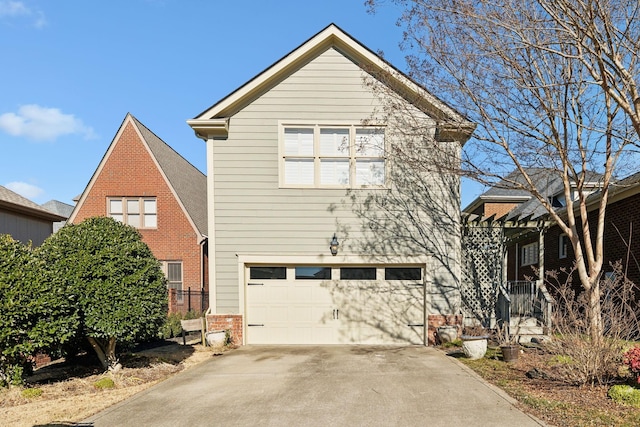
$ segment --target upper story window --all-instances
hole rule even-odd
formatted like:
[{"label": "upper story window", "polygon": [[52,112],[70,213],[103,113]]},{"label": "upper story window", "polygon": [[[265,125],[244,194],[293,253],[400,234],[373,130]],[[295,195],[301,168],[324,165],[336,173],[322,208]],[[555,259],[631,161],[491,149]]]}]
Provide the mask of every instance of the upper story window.
[{"label": "upper story window", "polygon": [[136,228],[157,228],[157,202],[155,197],[112,197],[108,199],[108,215],[116,220],[132,226]]},{"label": "upper story window", "polygon": [[385,182],[385,146],[384,129],[379,127],[335,126],[283,126],[281,149],[282,158],[281,169],[281,184],[285,187],[350,187],[383,186]]},{"label": "upper story window", "polygon": [[521,247],[521,265],[525,266],[537,264],[539,260],[539,248],[537,242],[528,244]]}]

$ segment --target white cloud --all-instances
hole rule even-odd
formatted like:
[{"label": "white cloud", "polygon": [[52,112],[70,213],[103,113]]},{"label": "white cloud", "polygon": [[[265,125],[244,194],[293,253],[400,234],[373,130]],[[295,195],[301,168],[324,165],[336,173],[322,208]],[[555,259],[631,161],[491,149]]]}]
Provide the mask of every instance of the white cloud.
[{"label": "white cloud", "polygon": [[35,19],[34,26],[39,29],[43,28],[47,25],[47,21],[45,16],[43,12],[38,10],[35,14]]},{"label": "white cloud", "polygon": [[22,17],[31,19],[32,17],[34,20],[33,25],[37,28],[43,28],[47,22],[44,13],[40,10],[36,10],[29,8],[23,1],[7,0],[0,0],[0,18],[6,17],[11,18],[17,18]]},{"label": "white cloud", "polygon": [[0,16],[10,16],[12,17],[24,15],[30,15],[31,13],[30,8],[26,7],[24,3],[19,1],[0,1]]},{"label": "white cloud", "polygon": [[11,182],[7,184],[6,183],[5,187],[19,194],[28,199],[32,200],[44,194],[44,190],[34,185],[23,182]]},{"label": "white cloud", "polygon": [[42,107],[34,104],[26,105],[20,107],[17,113],[5,113],[0,115],[0,130],[14,136],[23,136],[32,140],[39,141],[54,141],[59,137],[65,135],[81,135],[86,139],[92,139],[96,137],[94,130],[90,127],[84,125],[82,121],[71,114],[64,114],[59,109]]}]

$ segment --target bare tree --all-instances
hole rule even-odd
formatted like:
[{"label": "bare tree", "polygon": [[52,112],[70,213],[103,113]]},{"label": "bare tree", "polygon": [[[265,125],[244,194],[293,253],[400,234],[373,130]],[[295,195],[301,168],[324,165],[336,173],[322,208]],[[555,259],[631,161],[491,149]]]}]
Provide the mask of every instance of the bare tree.
[{"label": "bare tree", "polygon": [[[592,340],[599,340],[603,333],[600,282],[603,264],[603,242],[604,222],[610,186],[616,172],[621,172],[637,147],[640,134],[640,97],[637,86],[639,79],[637,53],[640,49],[640,4],[635,0],[504,0],[499,2],[488,0],[390,0],[402,8],[403,13],[398,23],[405,29],[402,47],[407,52],[409,75],[418,82],[441,95],[456,109],[478,125],[474,138],[463,150],[461,167],[454,172],[489,185],[501,180],[514,188],[525,190],[536,198],[571,241],[576,257],[577,274],[589,303],[586,318]],[[560,215],[554,208],[546,191],[529,171],[544,168],[562,178],[566,210]],[[590,172],[600,173],[596,229],[588,223],[587,198],[591,192],[584,185]],[[388,112],[398,118],[402,103],[390,103],[386,107]],[[367,0],[370,10],[375,11],[385,0]],[[409,116],[405,127],[419,134],[422,130],[411,123]],[[522,179],[508,180],[508,174],[515,169]]]}]

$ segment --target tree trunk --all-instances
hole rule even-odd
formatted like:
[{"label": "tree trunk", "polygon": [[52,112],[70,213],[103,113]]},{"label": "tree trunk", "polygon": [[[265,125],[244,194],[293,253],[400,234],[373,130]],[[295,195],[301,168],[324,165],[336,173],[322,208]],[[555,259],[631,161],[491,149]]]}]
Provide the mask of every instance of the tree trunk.
[{"label": "tree trunk", "polygon": [[121,367],[115,355],[116,344],[116,340],[114,337],[110,337],[107,341],[92,337],[86,337],[96,353],[104,369],[113,372],[120,371]]},{"label": "tree trunk", "polygon": [[589,332],[591,340],[594,345],[599,343],[603,336],[602,314],[600,296],[600,286],[599,281],[595,280],[587,294],[588,300],[588,308]]}]

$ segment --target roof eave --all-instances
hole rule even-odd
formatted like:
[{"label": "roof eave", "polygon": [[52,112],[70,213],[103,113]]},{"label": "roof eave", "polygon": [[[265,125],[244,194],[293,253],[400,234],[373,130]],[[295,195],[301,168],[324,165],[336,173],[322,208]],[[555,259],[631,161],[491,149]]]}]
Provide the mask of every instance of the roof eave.
[{"label": "roof eave", "polygon": [[66,218],[56,214],[52,212],[41,210],[36,209],[25,206],[17,205],[16,204],[0,200],[0,207],[5,208],[6,210],[35,217],[46,220],[54,222],[65,221]]},{"label": "roof eave", "polygon": [[229,118],[219,118],[217,119],[195,119],[187,120],[187,124],[193,129],[197,137],[204,140],[213,139],[223,139],[227,138],[229,129]]},{"label": "roof eave", "polygon": [[[361,43],[335,25],[331,24],[245,84],[188,122],[193,127],[191,122],[195,123],[207,120],[230,117],[248,101],[258,96],[270,87],[276,81],[288,75],[295,69],[328,48],[334,47],[373,75],[379,74],[384,77],[385,83],[394,90],[402,92],[418,109],[438,119],[440,140],[445,141],[453,140],[463,143],[469,139],[476,126],[462,115],[430,93],[424,88],[405,75]],[[201,138],[200,133],[196,131],[197,136]]]}]

